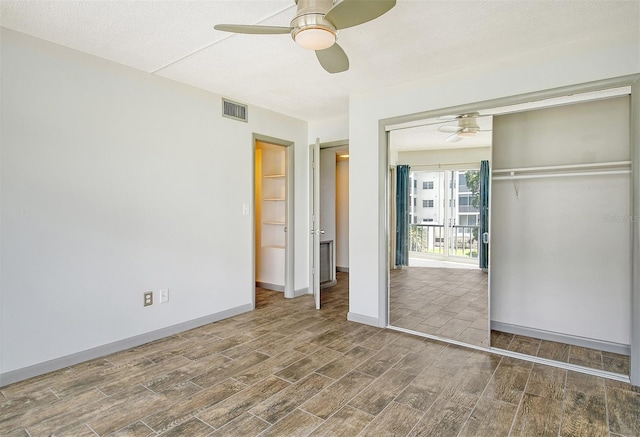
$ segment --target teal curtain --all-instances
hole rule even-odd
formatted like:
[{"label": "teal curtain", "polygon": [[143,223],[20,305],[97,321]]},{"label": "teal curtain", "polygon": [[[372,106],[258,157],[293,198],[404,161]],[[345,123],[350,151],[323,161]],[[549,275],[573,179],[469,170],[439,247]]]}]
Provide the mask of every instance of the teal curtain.
[{"label": "teal curtain", "polygon": [[488,270],[489,258],[489,245],[485,235],[488,235],[489,226],[488,222],[489,216],[489,186],[490,182],[489,163],[486,159],[481,162],[479,178],[479,190],[480,194],[479,205],[480,212],[479,223],[479,267],[484,270]]},{"label": "teal curtain", "polygon": [[410,188],[409,165],[400,165],[396,167],[396,243],[395,264],[398,266],[408,266],[409,258],[408,254],[409,224],[409,192]]}]

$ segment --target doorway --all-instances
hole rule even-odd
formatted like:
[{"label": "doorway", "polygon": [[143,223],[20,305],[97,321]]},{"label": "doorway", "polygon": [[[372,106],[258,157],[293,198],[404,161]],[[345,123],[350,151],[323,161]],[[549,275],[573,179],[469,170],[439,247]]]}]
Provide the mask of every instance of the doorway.
[{"label": "doorway", "polygon": [[310,217],[311,237],[310,246],[311,250],[310,261],[310,289],[313,293],[316,301],[316,306],[319,310],[323,299],[321,291],[335,286],[340,282],[348,282],[349,260],[348,256],[349,224],[349,161],[348,142],[342,141],[320,144],[318,140],[310,149]]},{"label": "doorway", "polygon": [[[293,196],[293,152],[292,143],[262,136],[254,135],[254,280],[256,289],[267,290],[273,293],[283,293],[284,297],[293,297]],[[254,294],[254,308],[256,304],[256,294]]]}]

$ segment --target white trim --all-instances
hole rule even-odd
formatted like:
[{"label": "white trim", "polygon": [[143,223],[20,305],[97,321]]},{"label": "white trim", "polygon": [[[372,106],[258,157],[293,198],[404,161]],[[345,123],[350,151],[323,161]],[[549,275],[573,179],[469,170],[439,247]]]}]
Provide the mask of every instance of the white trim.
[{"label": "white trim", "polygon": [[640,386],[640,268],[640,144],[640,75],[635,75],[631,95],[631,135],[630,140],[632,163],[631,217],[632,251],[631,257],[632,267],[632,285],[630,306],[631,310],[631,341],[630,378],[633,385]]},{"label": "white trim", "polygon": [[623,344],[576,336],[522,326],[499,322],[495,321],[491,321],[491,329],[497,331],[551,341],[589,348],[609,352],[630,356],[630,346]]},{"label": "white trim", "polygon": [[350,321],[377,327],[384,327],[384,325],[380,324],[380,320],[377,318],[356,313],[348,312],[347,316],[347,320]]},{"label": "white trim", "polygon": [[268,283],[264,282],[256,281],[255,283],[256,287],[257,287],[278,292],[284,292],[286,288],[282,285]]},{"label": "white trim", "polygon": [[294,297],[299,297],[301,296],[310,294],[309,292],[309,288],[307,287],[303,287],[303,288],[296,290],[294,290]]},{"label": "white trim", "polygon": [[[258,141],[282,147],[285,149],[285,186],[286,211],[285,230],[286,234],[285,239],[285,271],[284,286],[278,286],[277,291],[284,291],[284,298],[293,298],[295,294],[294,284],[295,276],[295,193],[294,189],[295,169],[295,143],[290,141],[276,138],[253,132],[252,137],[252,186],[251,190],[252,194],[251,217],[252,227],[251,231],[253,244],[252,251],[253,258],[252,263],[253,282],[258,283],[255,281],[256,275],[256,259],[255,230],[256,226],[255,215],[256,192],[255,191],[255,169],[256,163],[255,159],[256,145]],[[255,308],[255,290],[252,290],[252,296],[253,308]],[[268,289],[273,289],[271,285]]]},{"label": "white trim", "polygon": [[449,339],[443,338],[406,329],[391,326],[387,326],[388,329],[422,337],[475,350],[491,353],[497,355],[510,357],[529,362],[546,365],[567,370],[571,370],[576,372],[628,383],[630,382],[629,376],[601,370],[594,369],[569,363],[561,362],[519,353],[501,349],[493,348],[487,348],[473,345]]},{"label": "white trim", "polygon": [[67,367],[90,360],[122,351],[199,327],[251,311],[253,309],[252,304],[245,304],[240,306],[232,308],[213,314],[153,331],[86,350],[33,365],[0,374],[0,387]]}]

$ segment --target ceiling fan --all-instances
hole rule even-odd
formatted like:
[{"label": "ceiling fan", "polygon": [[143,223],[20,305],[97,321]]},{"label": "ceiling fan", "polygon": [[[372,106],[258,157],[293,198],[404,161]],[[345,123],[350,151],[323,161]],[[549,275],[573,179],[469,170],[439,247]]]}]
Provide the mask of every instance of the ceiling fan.
[{"label": "ceiling fan", "polygon": [[453,133],[444,140],[448,142],[457,142],[463,139],[475,136],[478,132],[482,131],[476,120],[480,115],[478,112],[472,112],[470,113],[462,114],[451,116],[440,117],[438,120],[451,121],[457,121],[457,124],[451,125],[445,125],[438,127],[438,132]]},{"label": "ceiling fan", "polygon": [[214,29],[228,32],[248,34],[283,34],[290,33],[295,42],[301,47],[315,51],[318,60],[323,68],[330,73],[336,73],[348,70],[349,66],[349,59],[343,50],[336,42],[338,30],[355,26],[372,20],[382,15],[395,6],[396,0],[324,0],[295,0],[297,5],[296,14],[288,27],[253,25],[221,24],[215,25]]}]

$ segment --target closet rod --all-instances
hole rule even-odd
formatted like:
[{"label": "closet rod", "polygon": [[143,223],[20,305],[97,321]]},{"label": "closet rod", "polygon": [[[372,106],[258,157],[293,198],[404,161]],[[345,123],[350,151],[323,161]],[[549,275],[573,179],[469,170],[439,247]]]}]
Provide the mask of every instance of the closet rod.
[{"label": "closet rod", "polygon": [[615,162],[607,162],[583,164],[576,164],[560,165],[550,166],[530,167],[506,169],[498,169],[492,170],[493,174],[517,172],[549,171],[554,170],[572,170],[579,169],[600,168],[613,167],[630,166],[632,161],[617,161]]},{"label": "closet rod", "polygon": [[501,176],[495,176],[491,179],[495,181],[502,180],[515,180],[524,179],[543,178],[566,177],[578,176],[607,175],[626,174],[630,174],[632,170],[610,170],[608,171],[599,171],[579,172],[557,173],[545,173],[533,174]]}]

